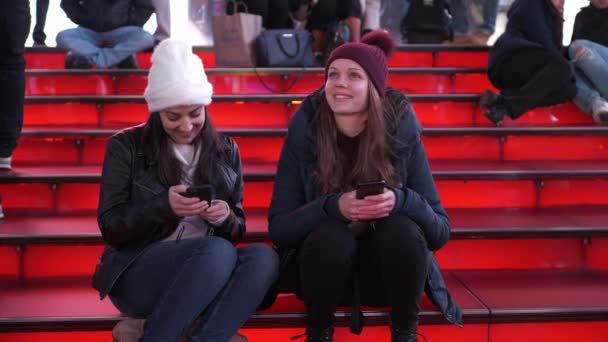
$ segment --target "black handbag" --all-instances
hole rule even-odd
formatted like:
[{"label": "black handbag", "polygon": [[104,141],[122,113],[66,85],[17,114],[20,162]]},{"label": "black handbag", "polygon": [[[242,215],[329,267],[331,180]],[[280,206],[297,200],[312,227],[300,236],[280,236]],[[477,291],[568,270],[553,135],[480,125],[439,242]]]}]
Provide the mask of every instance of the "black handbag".
[{"label": "black handbag", "polygon": [[278,29],[274,30],[264,30],[258,37],[255,44],[256,54],[256,67],[310,67],[314,65],[311,42],[312,42],[312,37],[308,31],[295,29]]}]

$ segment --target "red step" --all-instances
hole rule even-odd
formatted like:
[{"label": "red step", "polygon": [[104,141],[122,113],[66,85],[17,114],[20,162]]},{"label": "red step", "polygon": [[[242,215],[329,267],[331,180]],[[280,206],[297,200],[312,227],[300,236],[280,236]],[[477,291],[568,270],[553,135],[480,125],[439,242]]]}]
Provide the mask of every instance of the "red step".
[{"label": "red step", "polygon": [[[50,126],[63,127],[85,127],[120,128],[139,124],[147,120],[149,112],[145,103],[104,103],[99,105],[91,103],[64,102],[66,103],[25,103],[24,127]],[[210,114],[216,126],[224,128],[286,128],[291,116],[299,106],[299,102],[295,100],[291,102],[265,102],[259,101],[213,102],[210,106]],[[476,107],[476,103],[447,101],[440,99],[428,102],[414,101],[413,106],[421,123],[426,127],[491,127],[492,123],[483,116],[484,109]],[[516,121],[505,121],[503,127],[516,127],[539,126],[552,127],[594,125],[590,116],[583,113],[571,103],[561,105],[534,109]]]},{"label": "red step", "polygon": [[[596,237],[591,238],[581,237],[548,238],[524,238],[462,239],[452,240],[436,254],[443,270],[460,270],[525,269],[529,270],[556,269],[575,270],[587,267],[607,271],[608,257],[601,252],[593,244],[606,248],[608,238]],[[102,243],[70,243],[62,244],[47,243],[20,245],[0,245],[0,254],[3,258],[3,262],[0,266],[0,275],[21,276],[28,278],[78,276],[86,276],[92,274],[104,247]],[[78,254],[78,258],[70,257]]]},{"label": "red step", "polygon": [[[143,95],[147,82],[146,69],[130,73],[92,70],[88,71],[48,71],[27,71],[26,76],[26,95]],[[236,73],[231,69],[217,69],[208,71],[208,79],[213,85],[215,94],[280,94],[287,93],[294,94],[311,93],[324,84],[326,78],[322,68],[304,70],[296,69],[271,69],[267,72],[263,70],[249,69]],[[389,69],[388,85],[410,94],[478,93],[488,89],[494,89],[488,80],[485,71],[477,69],[453,68],[442,68],[408,69]]]},{"label": "red step", "polygon": [[[408,67],[486,67],[488,47],[468,47],[436,45],[422,45],[420,46],[402,46],[397,49],[388,61],[389,66]],[[64,69],[65,52],[58,49],[50,48],[27,48],[25,57],[27,69]],[[216,65],[214,55],[211,48],[194,48],[195,52],[202,60],[205,68],[214,68]],[[140,68],[149,68],[151,64],[150,62],[151,52],[138,53],[137,57]]]},{"label": "red step", "polygon": [[[608,127],[533,127],[495,128],[486,127],[474,128],[455,128],[428,128],[424,130],[423,137],[428,157],[434,159],[469,160],[562,160],[607,160]],[[118,131],[117,129],[73,129],[65,128],[43,128],[25,129],[20,140],[20,147],[16,150],[14,160],[17,165],[94,165],[102,162],[108,137]],[[233,136],[239,145],[243,159],[253,161],[276,162],[284,140],[285,128],[246,129],[220,129],[220,132]],[[40,151],[46,152],[39,156]]]},{"label": "red step", "polygon": [[[598,237],[588,249],[590,257],[587,259],[600,260],[591,254],[599,251],[603,237],[608,236],[608,207],[568,207],[566,208],[532,209],[453,209],[448,212],[451,223],[451,239],[492,239],[590,237]],[[12,244],[17,245],[58,243],[62,244],[77,243],[98,243],[102,241],[95,215],[79,216],[9,216],[0,225],[0,244]],[[244,241],[269,241],[267,230],[267,210],[247,210],[247,231]]]},{"label": "red step", "polygon": [[[98,293],[91,287],[89,277],[57,277],[19,281],[5,277],[0,288],[0,331],[14,330],[16,328],[27,330],[46,325],[46,331],[62,330],[72,322],[81,322],[90,329],[111,326],[121,316],[108,299],[100,302]],[[251,318],[246,327],[267,327],[275,325],[297,327],[302,327],[305,309],[303,303],[292,294],[281,294],[270,309],[259,312]],[[447,285],[463,310],[465,322],[474,319],[484,319],[489,313],[472,294],[463,287],[451,273],[445,273],[444,277]],[[447,323],[429,300],[425,296],[421,305],[420,324],[439,323]],[[388,321],[387,308],[362,307],[369,325],[385,325]],[[338,311],[338,325],[348,324],[349,307],[340,307]],[[53,326],[47,326],[52,320]]]}]

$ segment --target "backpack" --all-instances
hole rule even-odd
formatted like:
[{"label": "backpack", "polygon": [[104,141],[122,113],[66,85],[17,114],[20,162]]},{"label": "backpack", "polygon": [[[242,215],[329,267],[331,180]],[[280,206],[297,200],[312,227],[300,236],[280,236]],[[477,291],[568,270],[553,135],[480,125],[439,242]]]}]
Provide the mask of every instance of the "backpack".
[{"label": "backpack", "polygon": [[407,43],[414,44],[436,44],[453,38],[453,31],[451,27],[452,20],[446,0],[412,0],[408,11],[402,20],[400,27],[403,40]]}]

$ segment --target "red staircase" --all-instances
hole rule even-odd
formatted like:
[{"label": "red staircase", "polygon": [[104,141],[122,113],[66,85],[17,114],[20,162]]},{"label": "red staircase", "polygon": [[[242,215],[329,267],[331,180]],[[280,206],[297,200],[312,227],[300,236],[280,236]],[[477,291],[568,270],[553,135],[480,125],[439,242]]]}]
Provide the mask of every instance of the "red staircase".
[{"label": "red staircase", "polygon": [[[479,92],[491,87],[485,75],[487,48],[444,46],[410,46],[400,48],[390,61],[389,84],[408,93],[425,128],[423,138],[442,200],[452,220],[452,239],[437,255],[450,290],[464,311],[464,328],[449,325],[425,297],[420,318],[420,331],[428,341],[496,342],[519,341],[608,341],[608,225],[608,127],[598,127],[572,104],[536,109],[515,122],[505,122],[502,127],[492,127],[477,104]],[[63,70],[64,53],[53,49],[28,49],[27,91],[24,134],[14,157],[14,173],[0,173],[0,191],[6,216],[0,227],[0,341],[110,341],[110,329],[121,317],[108,300],[102,302],[90,285],[90,277],[103,247],[95,218],[101,165],[108,137],[119,129],[145,121],[148,115],[142,94],[146,81],[146,71],[104,70],[81,71]],[[210,112],[218,129],[236,138],[242,152],[245,182],[245,205],[248,215],[246,242],[268,241],[266,217],[277,160],[288,121],[306,94],[322,85],[323,69],[217,69],[211,51],[198,49],[216,93]],[[251,342],[284,341],[303,332],[304,305],[286,293],[267,311],[255,313],[243,330]],[[349,308],[339,309],[336,341],[389,341],[386,310],[365,308],[366,327],[360,337],[348,333]],[[142,68],[149,67],[149,52],[138,56]]]}]

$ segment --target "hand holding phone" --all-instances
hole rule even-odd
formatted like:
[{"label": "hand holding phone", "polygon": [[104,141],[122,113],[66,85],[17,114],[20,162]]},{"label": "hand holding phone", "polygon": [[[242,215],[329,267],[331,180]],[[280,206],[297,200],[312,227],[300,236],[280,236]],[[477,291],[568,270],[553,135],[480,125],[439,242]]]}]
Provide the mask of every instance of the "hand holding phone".
[{"label": "hand holding phone", "polygon": [[202,185],[198,186],[192,186],[188,188],[185,192],[180,195],[190,198],[198,198],[202,201],[207,201],[209,208],[212,204],[212,201],[215,200],[215,193],[214,188],[210,185]]}]

